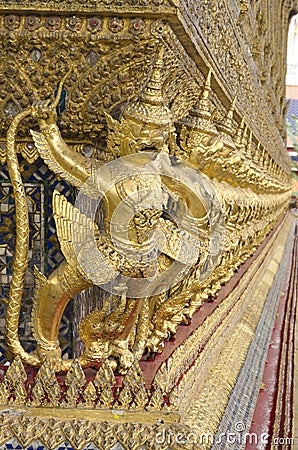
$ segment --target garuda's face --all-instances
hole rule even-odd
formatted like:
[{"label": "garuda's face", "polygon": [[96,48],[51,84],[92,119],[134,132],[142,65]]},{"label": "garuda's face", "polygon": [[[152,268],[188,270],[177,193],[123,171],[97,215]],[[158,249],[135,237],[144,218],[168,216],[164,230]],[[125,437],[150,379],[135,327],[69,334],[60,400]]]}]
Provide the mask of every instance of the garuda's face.
[{"label": "garuda's face", "polygon": [[168,135],[168,133],[156,128],[146,128],[140,132],[139,136],[136,137],[136,141],[139,147],[139,151],[149,150],[158,151],[162,149],[163,145],[164,145]]},{"label": "garuda's face", "polygon": [[192,150],[196,148],[205,148],[209,146],[210,141],[212,137],[212,135],[201,130],[194,129],[183,126],[182,129],[180,137],[180,141],[182,140],[184,144],[188,149]]},{"label": "garuda's face", "polygon": [[168,129],[160,128],[156,125],[144,124],[135,123],[127,121],[126,128],[125,126],[126,132],[123,133],[123,138],[121,148],[121,156],[130,155],[128,154],[137,153],[143,151],[154,151],[159,152],[163,147],[168,138],[169,133]]}]

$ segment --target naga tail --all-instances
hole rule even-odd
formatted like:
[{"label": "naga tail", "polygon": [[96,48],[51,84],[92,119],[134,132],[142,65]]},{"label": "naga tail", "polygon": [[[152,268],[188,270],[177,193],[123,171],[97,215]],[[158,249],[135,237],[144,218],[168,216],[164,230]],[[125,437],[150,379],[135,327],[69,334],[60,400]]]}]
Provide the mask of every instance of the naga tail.
[{"label": "naga tail", "polygon": [[[19,319],[26,272],[28,266],[29,224],[28,209],[24,185],[21,175],[17,156],[15,148],[15,140],[19,123],[26,117],[32,115],[35,107],[31,107],[14,117],[9,127],[7,134],[6,146],[7,150],[7,165],[10,179],[12,184],[15,202],[16,232],[16,240],[12,279],[11,281],[8,306],[7,305],[5,328],[7,345],[12,354],[20,356],[22,360],[28,364],[35,366],[40,365],[40,358],[36,356],[31,355],[24,350],[20,342],[18,334]],[[69,73],[69,71],[60,83],[56,98],[53,103],[52,108],[57,106],[61,95],[62,85]]]},{"label": "naga tail", "polygon": [[34,356],[29,355],[23,348],[19,340],[18,331],[19,320],[25,276],[28,265],[29,227],[29,223],[28,210],[24,186],[20,172],[19,165],[15,149],[15,138],[19,123],[27,116],[31,114],[31,108],[21,113],[14,118],[9,128],[7,135],[7,165],[10,178],[12,184],[15,202],[16,216],[16,237],[15,252],[12,277],[9,296],[9,301],[7,307],[5,329],[6,327],[6,338],[9,350],[15,355],[19,355],[26,363],[33,365],[38,365],[39,359]]}]

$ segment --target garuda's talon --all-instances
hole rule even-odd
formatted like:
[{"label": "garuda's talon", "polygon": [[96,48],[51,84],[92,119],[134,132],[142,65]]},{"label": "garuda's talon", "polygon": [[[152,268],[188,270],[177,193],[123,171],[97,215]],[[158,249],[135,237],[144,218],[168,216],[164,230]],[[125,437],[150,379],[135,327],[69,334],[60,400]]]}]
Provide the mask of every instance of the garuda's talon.
[{"label": "garuda's talon", "polygon": [[57,360],[61,361],[62,352],[58,342],[57,344],[56,342],[51,343],[48,341],[45,343],[39,341],[37,345],[37,352],[42,361],[43,361],[49,358],[53,358]]},{"label": "garuda's talon", "polygon": [[132,366],[133,363],[135,359],[133,353],[128,349],[128,345],[126,341],[117,341],[110,345],[110,354],[117,359],[118,363],[118,371],[121,373],[126,373],[127,369]]}]

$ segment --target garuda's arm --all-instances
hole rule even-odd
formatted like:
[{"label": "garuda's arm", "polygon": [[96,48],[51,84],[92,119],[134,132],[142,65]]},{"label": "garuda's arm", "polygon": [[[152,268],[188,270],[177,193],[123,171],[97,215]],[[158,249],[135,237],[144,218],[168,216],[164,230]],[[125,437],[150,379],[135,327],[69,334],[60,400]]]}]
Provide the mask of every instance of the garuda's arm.
[{"label": "garuda's arm", "polygon": [[93,161],[72,149],[68,146],[61,136],[60,131],[55,122],[55,114],[47,112],[47,119],[39,119],[40,132],[31,130],[32,137],[39,152],[41,157],[53,172],[73,185],[80,189],[90,176],[91,172],[92,164],[94,164],[96,168],[100,165],[100,161]]}]

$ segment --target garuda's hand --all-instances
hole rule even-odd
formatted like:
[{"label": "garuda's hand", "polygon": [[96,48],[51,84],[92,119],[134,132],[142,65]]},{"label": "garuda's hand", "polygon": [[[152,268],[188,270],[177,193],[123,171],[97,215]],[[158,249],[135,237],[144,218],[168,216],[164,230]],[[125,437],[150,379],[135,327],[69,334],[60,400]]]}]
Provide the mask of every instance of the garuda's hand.
[{"label": "garuda's hand", "polygon": [[57,114],[55,109],[51,104],[51,100],[47,100],[43,101],[38,101],[33,104],[31,108],[32,108],[32,117],[36,118],[38,121],[41,128],[48,125],[56,124],[57,118]]}]

